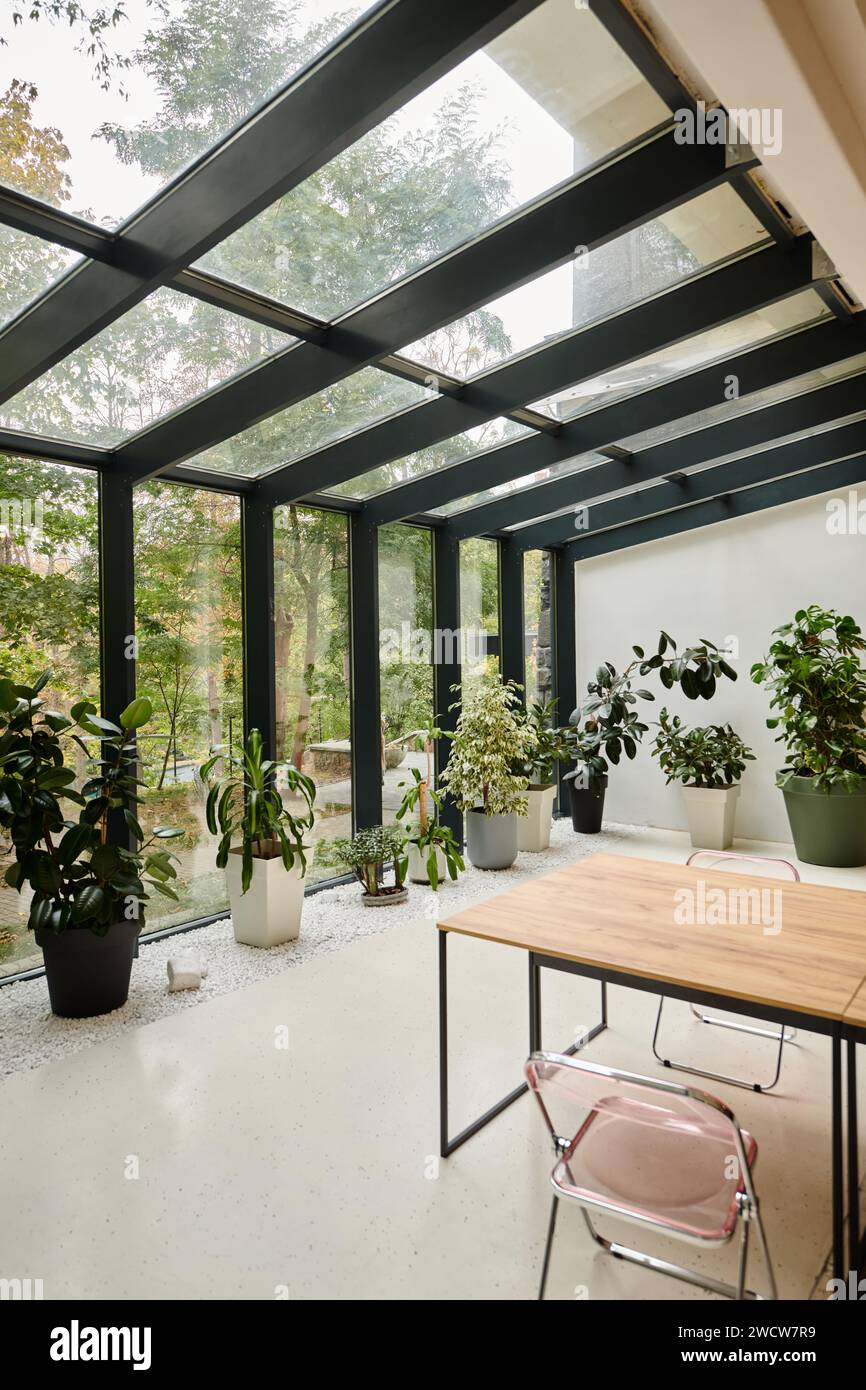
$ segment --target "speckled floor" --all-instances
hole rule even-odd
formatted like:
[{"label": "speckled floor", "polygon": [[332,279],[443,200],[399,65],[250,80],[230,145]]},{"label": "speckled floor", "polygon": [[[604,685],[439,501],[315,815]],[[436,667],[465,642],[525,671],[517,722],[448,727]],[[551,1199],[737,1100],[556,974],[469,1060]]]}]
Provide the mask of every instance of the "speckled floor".
[{"label": "speckled floor", "polygon": [[[435,932],[418,912],[393,926],[258,982],[142,1026],[128,1028],[65,1058],[9,1078],[0,1085],[0,1177],[16,1200],[5,1203],[0,1276],[43,1278],[46,1298],[524,1299],[534,1295],[547,1218],[550,1157],[537,1112],[525,1097],[444,1163],[436,1157]],[[764,1096],[715,1085],[762,1146],[756,1176],[783,1298],[823,1297],[829,1236],[829,1045],[803,1032],[787,1053],[780,1091]],[[515,1082],[526,1050],[525,960],[519,952],[460,938],[449,950],[453,1126],[459,1126]],[[575,1209],[562,1210],[548,1295],[568,1299],[701,1299],[706,1293],[608,1258],[593,1246]],[[587,1055],[644,1072],[657,1072],[649,1047],[654,1004],[649,995],[611,989],[609,1030],[588,1046]],[[544,974],[545,1045],[555,1047],[597,1016],[598,986],[548,971]],[[685,1005],[670,1007],[670,1044],[708,1059],[720,1037],[692,1022]],[[650,1237],[652,1251],[730,1278],[733,1249],[705,1253]],[[726,1062],[746,1070],[768,1066],[767,1042],[725,1038]],[[681,837],[648,833],[630,843],[631,852],[681,858]],[[762,1271],[756,1258],[751,1277],[759,1285]]]}]

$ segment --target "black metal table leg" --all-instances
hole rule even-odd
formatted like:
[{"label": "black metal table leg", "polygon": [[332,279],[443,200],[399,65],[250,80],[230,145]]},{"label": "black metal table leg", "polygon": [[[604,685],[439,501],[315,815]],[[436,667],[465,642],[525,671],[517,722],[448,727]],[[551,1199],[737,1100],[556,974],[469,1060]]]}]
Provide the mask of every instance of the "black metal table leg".
[{"label": "black metal table leg", "polygon": [[855,1271],[858,1278],[861,1259],[859,1184],[858,1123],[856,1053],[857,1045],[855,1039],[848,1039],[846,1060],[847,1100],[848,1193],[849,1247],[849,1268]]},{"label": "black metal table leg", "polygon": [[845,1252],[844,1229],[845,1209],[842,1074],[842,1044],[838,1035],[834,1035],[831,1042],[832,1056],[832,1135],[831,1139],[833,1260],[833,1277],[840,1280],[844,1277]]}]

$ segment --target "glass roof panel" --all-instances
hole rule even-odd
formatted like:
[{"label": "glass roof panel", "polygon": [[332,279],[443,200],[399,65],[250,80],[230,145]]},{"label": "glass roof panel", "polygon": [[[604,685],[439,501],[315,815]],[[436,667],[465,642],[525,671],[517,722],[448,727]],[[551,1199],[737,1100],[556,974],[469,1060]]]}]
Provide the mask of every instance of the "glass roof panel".
[{"label": "glass roof panel", "polygon": [[250,477],[259,477],[320,449],[436,394],[419,384],[396,377],[373,367],[366,367],[323,391],[300,402],[187,461],[185,466]]},{"label": "glass roof panel", "polygon": [[365,498],[487,452],[506,442],[534,433],[531,428],[505,418],[497,418],[487,423],[364,473],[332,489],[333,494],[359,499]]},{"label": "glass roof panel", "polygon": [[295,341],[287,335],[169,289],[161,288],[0,406],[0,422],[7,427],[100,447],[112,447],[270,354]]},{"label": "glass roof panel", "polygon": [[548,0],[488,46],[473,55],[202,258],[201,267],[318,316],[333,318],[491,226],[494,222],[666,120],[670,112],[597,19],[573,0]]},{"label": "glass roof panel", "polygon": [[608,317],[639,301],[669,289],[691,275],[768,240],[768,234],[731,186],[724,184],[594,250],[507,293],[477,311],[403,349],[403,354],[430,368],[468,378],[597,319]]},{"label": "glass roof panel", "polygon": [[831,313],[814,290],[808,289],[724,324],[687,338],[593,378],[585,379],[567,390],[533,403],[533,408],[562,420],[571,420],[582,414],[691,372],[713,361],[729,357],[786,332],[829,317]]},{"label": "glass roof panel", "polygon": [[33,300],[44,292],[62,275],[81,261],[81,257],[74,252],[8,226],[0,225],[0,327],[4,326]]},{"label": "glass roof panel", "polygon": [[[2,25],[5,44],[0,47],[0,129],[8,128],[0,160],[0,183],[101,223],[115,226],[255,110],[372,5],[376,0],[245,0],[133,0],[113,23],[111,7],[57,5],[58,19],[53,23],[48,6],[20,5],[21,21]],[[83,12],[107,20],[95,38],[79,12]]]}]

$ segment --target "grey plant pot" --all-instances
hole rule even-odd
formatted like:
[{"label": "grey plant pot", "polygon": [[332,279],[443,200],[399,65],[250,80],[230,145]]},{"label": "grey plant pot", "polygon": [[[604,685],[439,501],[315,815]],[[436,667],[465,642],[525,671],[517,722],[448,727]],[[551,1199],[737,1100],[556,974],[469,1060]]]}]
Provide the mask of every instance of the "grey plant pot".
[{"label": "grey plant pot", "polygon": [[515,862],[518,851],[518,829],[516,813],[487,816],[480,810],[472,809],[466,816],[468,858],[474,867],[487,870],[505,869]]}]

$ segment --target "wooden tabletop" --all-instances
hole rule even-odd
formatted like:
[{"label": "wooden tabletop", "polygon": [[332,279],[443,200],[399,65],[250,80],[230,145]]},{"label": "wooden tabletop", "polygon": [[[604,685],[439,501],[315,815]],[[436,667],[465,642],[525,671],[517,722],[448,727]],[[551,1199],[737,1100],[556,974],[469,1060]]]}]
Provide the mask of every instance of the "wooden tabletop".
[{"label": "wooden tabletop", "polygon": [[866,1032],[866,977],[862,985],[847,1007],[844,1015],[845,1021]]},{"label": "wooden tabletop", "polygon": [[437,922],[439,928],[648,979],[832,1019],[841,1019],[856,995],[860,998],[861,1018],[866,1021],[866,892],[599,853],[560,870],[529,881]]}]

